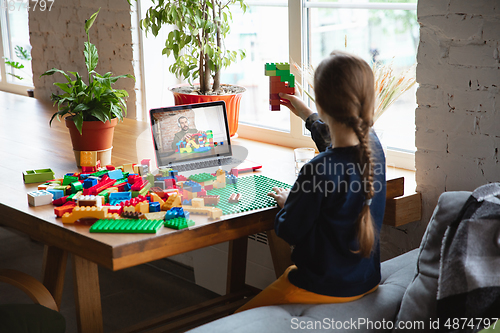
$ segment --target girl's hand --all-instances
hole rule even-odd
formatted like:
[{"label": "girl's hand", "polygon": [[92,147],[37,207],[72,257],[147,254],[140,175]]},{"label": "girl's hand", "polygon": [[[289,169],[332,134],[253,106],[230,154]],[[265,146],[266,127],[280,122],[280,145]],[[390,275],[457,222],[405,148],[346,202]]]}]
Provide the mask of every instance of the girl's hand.
[{"label": "girl's hand", "polygon": [[282,209],[287,199],[290,192],[290,190],[276,187],[274,187],[271,189],[275,192],[272,192],[268,193],[268,196],[273,197],[276,201],[279,207]]},{"label": "girl's hand", "polygon": [[299,96],[282,93],[279,93],[280,100],[280,104],[285,106],[289,108],[293,113],[305,121],[314,112],[310,108],[306,106],[306,105]]}]

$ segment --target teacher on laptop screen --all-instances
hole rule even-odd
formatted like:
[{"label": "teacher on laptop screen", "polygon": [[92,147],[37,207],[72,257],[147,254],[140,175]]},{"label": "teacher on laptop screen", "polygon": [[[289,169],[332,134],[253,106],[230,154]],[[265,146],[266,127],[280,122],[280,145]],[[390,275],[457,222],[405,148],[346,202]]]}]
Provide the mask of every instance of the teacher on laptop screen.
[{"label": "teacher on laptop screen", "polygon": [[202,134],[206,132],[202,131],[199,131],[195,128],[189,128],[190,123],[188,118],[186,116],[182,116],[177,119],[177,124],[181,129],[180,131],[176,133],[172,142],[171,146],[174,151],[179,148],[177,146],[178,142],[186,141],[190,140],[192,138],[193,134]]}]

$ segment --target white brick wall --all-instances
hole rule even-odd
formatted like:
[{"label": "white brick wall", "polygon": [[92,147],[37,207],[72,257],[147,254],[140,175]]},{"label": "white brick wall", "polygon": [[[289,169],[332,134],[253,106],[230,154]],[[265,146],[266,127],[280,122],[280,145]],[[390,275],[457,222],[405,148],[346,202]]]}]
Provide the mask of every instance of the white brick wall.
[{"label": "white brick wall", "polygon": [[411,227],[413,235],[408,234],[409,242],[421,236],[425,229],[440,194],[444,191],[466,190],[470,191],[479,186],[489,182],[500,181],[499,149],[500,145],[500,61],[499,57],[500,33],[500,2],[496,0],[419,0],[417,13],[420,26],[420,43],[418,52],[417,81],[420,86],[417,92],[416,129],[416,168],[417,190],[423,193],[423,218],[419,226]]},{"label": "white brick wall", "polygon": [[[131,9],[126,0],[67,0],[54,2],[51,12],[29,11],[30,40],[32,47],[32,60],[33,80],[36,91],[35,96],[40,99],[49,100],[52,93],[60,93],[60,89],[53,85],[54,82],[65,82],[64,76],[57,74],[50,76],[39,77],[43,72],[54,67],[66,71],[78,71],[86,82],[88,78],[84,61],[83,44],[86,39],[84,27],[84,21],[100,8],[100,12],[90,32],[90,40],[98,48],[99,62],[96,71],[101,74],[111,71],[115,75],[130,74],[134,75],[131,24]],[[115,88],[127,90],[130,96],[127,101],[128,117],[136,118],[136,101],[135,82],[130,79],[122,79],[115,84]]]}]

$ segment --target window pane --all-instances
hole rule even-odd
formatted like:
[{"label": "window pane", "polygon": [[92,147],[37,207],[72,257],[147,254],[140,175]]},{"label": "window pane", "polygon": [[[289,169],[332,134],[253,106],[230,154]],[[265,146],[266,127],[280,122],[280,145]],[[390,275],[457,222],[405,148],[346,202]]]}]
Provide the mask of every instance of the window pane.
[{"label": "window pane", "polygon": [[[32,85],[32,78],[31,61],[25,61],[18,58],[15,52],[15,47],[19,46],[30,52],[31,52],[29,37],[28,13],[25,7],[21,5],[21,10],[17,10],[20,3],[16,3],[16,10],[12,10],[8,11],[8,19],[10,36],[4,36],[4,48],[5,56],[26,66],[20,70],[16,69],[11,70],[11,66],[7,66],[7,73],[12,73],[23,78],[23,81],[10,75],[7,76],[7,82],[17,84]],[[5,40],[9,42],[5,44]]]},{"label": "window pane", "polygon": [[[418,43],[418,25],[416,19],[416,10],[387,10],[340,8],[310,8],[308,12],[308,24],[310,28],[308,33],[309,43],[308,55],[311,63],[315,66],[333,50],[343,50],[358,55],[372,65],[374,61],[386,64],[392,63],[395,74],[407,69],[416,62],[416,51]],[[375,125],[376,130],[381,134],[383,143],[389,147],[415,151],[414,137],[415,127],[414,117],[416,105],[415,87],[407,92],[388,109]]]},{"label": "window pane", "polygon": [[241,101],[240,122],[286,131],[290,131],[290,112],[282,106],[282,111],[269,111],[269,77],[264,75],[264,63],[288,62],[289,57],[288,42],[288,7],[258,6],[250,6],[245,14],[238,8],[232,7],[233,19],[230,35],[226,38],[226,47],[230,50],[246,49],[246,58],[238,61],[222,72],[221,82],[240,85],[247,89]]}]

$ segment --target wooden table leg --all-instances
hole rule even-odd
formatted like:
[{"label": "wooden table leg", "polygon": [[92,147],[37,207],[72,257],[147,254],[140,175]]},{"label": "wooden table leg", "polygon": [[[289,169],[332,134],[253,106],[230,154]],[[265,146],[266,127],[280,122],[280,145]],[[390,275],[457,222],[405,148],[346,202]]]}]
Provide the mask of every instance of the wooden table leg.
[{"label": "wooden table leg", "polygon": [[103,333],[103,326],[101,304],[98,271],[98,265],[95,263],[76,255],[72,254],[73,267],[74,287],[75,298],[78,329],[79,333]]},{"label": "wooden table leg", "polygon": [[247,255],[248,237],[246,236],[235,240],[229,241],[228,262],[227,278],[227,282],[226,293],[228,294],[232,292],[239,291],[245,287],[246,267]]},{"label": "wooden table leg", "polygon": [[44,250],[42,273],[42,282],[52,295],[57,305],[58,309],[60,309],[64,282],[67,259],[67,252],[58,248],[53,246],[45,245]]},{"label": "wooden table leg", "polygon": [[282,275],[289,266],[293,264],[291,260],[291,252],[290,245],[285,241],[277,236],[274,230],[270,230],[266,232],[267,234],[269,245],[274,267],[276,276],[278,278]]}]

